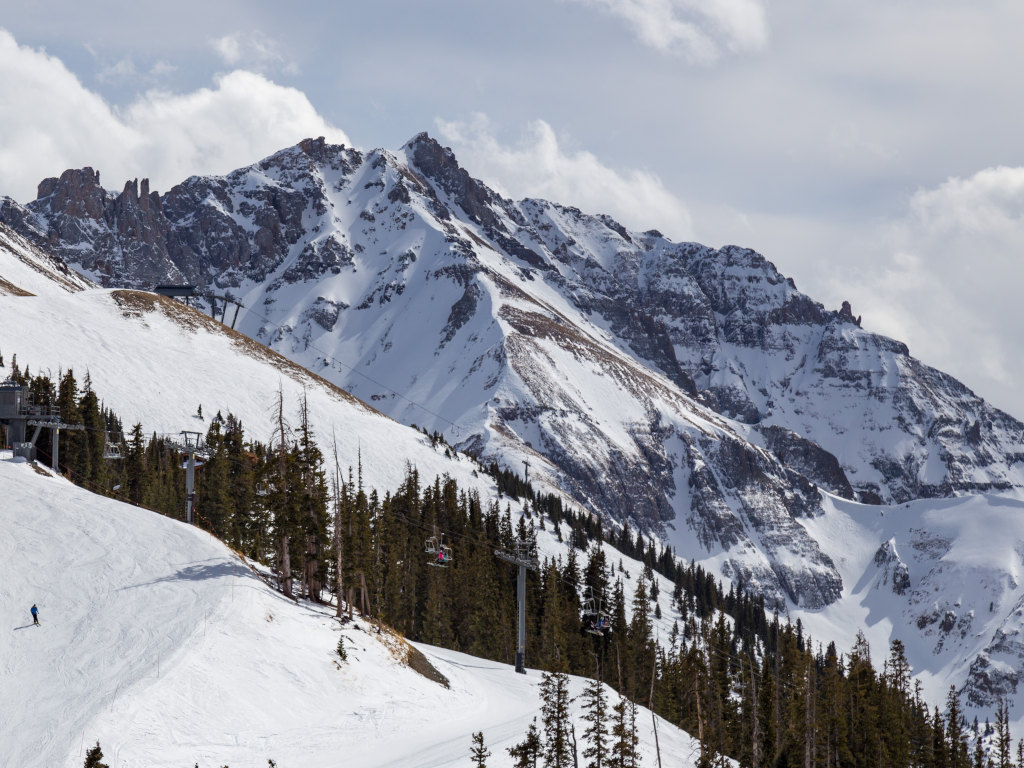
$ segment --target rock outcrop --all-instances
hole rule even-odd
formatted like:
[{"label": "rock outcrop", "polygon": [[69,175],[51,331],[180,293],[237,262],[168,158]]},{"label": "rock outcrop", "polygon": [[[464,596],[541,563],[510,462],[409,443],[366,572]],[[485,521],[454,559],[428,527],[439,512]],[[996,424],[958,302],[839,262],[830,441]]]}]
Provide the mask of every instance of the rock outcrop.
[{"label": "rock outcrop", "polygon": [[612,219],[542,200],[510,201],[467,174],[450,150],[421,133],[397,151],[359,151],[312,138],[223,177],[191,177],[162,195],[133,179],[117,194],[103,190],[93,169],[72,170],[40,184],[38,199],[25,207],[0,201],[0,219],[106,284],[140,287],[181,280],[247,298],[240,328],[400,419],[445,432],[450,441],[518,467],[523,457],[538,461],[536,479],[557,484],[597,511],[666,536],[684,555],[720,552],[723,570],[775,598],[808,607],[827,605],[842,591],[840,575],[798,521],[820,514],[820,492],[876,503],[1024,486],[1024,425],[980,400],[962,384],[912,358],[904,344],[863,330],[848,303],[833,311],[801,293],[762,256],[751,249],[672,242],[656,231],[632,232]]}]

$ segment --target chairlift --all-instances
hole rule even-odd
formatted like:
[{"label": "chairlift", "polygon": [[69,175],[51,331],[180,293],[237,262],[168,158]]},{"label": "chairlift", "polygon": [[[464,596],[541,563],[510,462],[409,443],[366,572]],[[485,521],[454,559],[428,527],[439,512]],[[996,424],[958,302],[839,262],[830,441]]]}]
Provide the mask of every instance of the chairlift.
[{"label": "chairlift", "polygon": [[115,440],[115,434],[111,432],[106,432],[104,446],[102,457],[105,459],[124,459],[124,454],[123,434],[119,436]]},{"label": "chairlift", "polygon": [[264,497],[268,496],[270,492],[269,486],[264,482],[256,482],[255,492],[257,496]]},{"label": "chairlift", "polygon": [[445,568],[452,560],[452,550],[450,546],[444,543],[444,534],[438,536],[433,536],[427,539],[425,543],[425,552],[435,556],[428,564],[435,567]]},{"label": "chairlift", "polygon": [[583,630],[596,636],[602,637],[610,633],[611,627],[609,618],[602,608],[601,592],[595,592],[592,587],[586,586],[584,594],[582,617]]}]

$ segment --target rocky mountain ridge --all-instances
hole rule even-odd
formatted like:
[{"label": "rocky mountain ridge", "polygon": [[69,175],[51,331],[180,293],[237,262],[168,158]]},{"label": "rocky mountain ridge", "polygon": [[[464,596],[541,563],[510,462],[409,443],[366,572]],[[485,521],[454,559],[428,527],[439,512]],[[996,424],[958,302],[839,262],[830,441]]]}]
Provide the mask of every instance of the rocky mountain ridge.
[{"label": "rocky mountain ridge", "polygon": [[596,510],[658,532],[685,556],[716,560],[723,575],[760,587],[768,597],[812,608],[834,602],[844,587],[837,568],[800,523],[820,513],[819,486],[841,496],[874,503],[1024,487],[1024,425],[982,401],[957,381],[911,358],[905,345],[864,330],[848,305],[831,311],[801,293],[764,258],[750,249],[673,243],[656,231],[632,232],[610,218],[541,200],[508,201],[465,172],[451,151],[421,133],[399,150],[358,151],[312,138],[223,177],[192,177],[162,196],[131,180],[117,195],[103,190],[93,169],[72,170],[41,183],[37,200],[23,207],[8,199],[0,203],[0,220],[105,284],[141,287],[186,280],[236,297],[247,306],[238,328],[403,421],[443,431],[453,443],[516,467],[529,460],[532,478],[556,484]]}]

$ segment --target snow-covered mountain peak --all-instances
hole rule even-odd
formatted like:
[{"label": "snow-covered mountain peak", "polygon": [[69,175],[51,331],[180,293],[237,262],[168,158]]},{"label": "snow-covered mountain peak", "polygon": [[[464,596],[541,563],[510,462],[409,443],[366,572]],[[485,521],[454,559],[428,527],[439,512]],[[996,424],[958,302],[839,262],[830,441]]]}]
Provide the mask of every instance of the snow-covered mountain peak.
[{"label": "snow-covered mountain peak", "polygon": [[132,190],[105,197],[103,217],[75,230],[71,209],[54,211],[49,200],[0,211],[12,223],[40,220],[59,254],[109,285],[187,280],[241,300],[238,328],[397,419],[444,432],[450,441],[516,468],[528,459],[536,477],[561,488],[596,511],[658,532],[688,556],[718,558],[721,574],[763,588],[768,598],[822,606],[837,598],[843,583],[835,567],[795,521],[820,512],[819,487],[848,498],[882,502],[1024,486],[1024,425],[984,403],[959,383],[911,358],[904,344],[863,330],[851,306],[826,310],[753,249],[670,242],[656,231],[632,232],[612,218],[541,200],[509,201],[466,173],[451,150],[421,133],[394,152],[381,149],[363,152],[311,138],[223,177],[191,177],[162,196]]}]

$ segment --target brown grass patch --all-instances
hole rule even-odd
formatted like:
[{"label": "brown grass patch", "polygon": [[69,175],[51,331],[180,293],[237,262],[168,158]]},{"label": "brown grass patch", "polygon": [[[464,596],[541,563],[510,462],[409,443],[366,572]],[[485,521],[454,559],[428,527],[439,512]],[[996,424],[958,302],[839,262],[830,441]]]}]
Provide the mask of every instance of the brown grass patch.
[{"label": "brown grass patch", "polygon": [[0,277],[0,295],[8,295],[22,297],[34,296],[34,294],[19,287]]},{"label": "brown grass patch", "polygon": [[382,627],[380,637],[381,641],[397,661],[428,679],[446,688],[450,687],[449,680],[432,665],[423,653],[414,647],[403,638],[387,627]]}]

